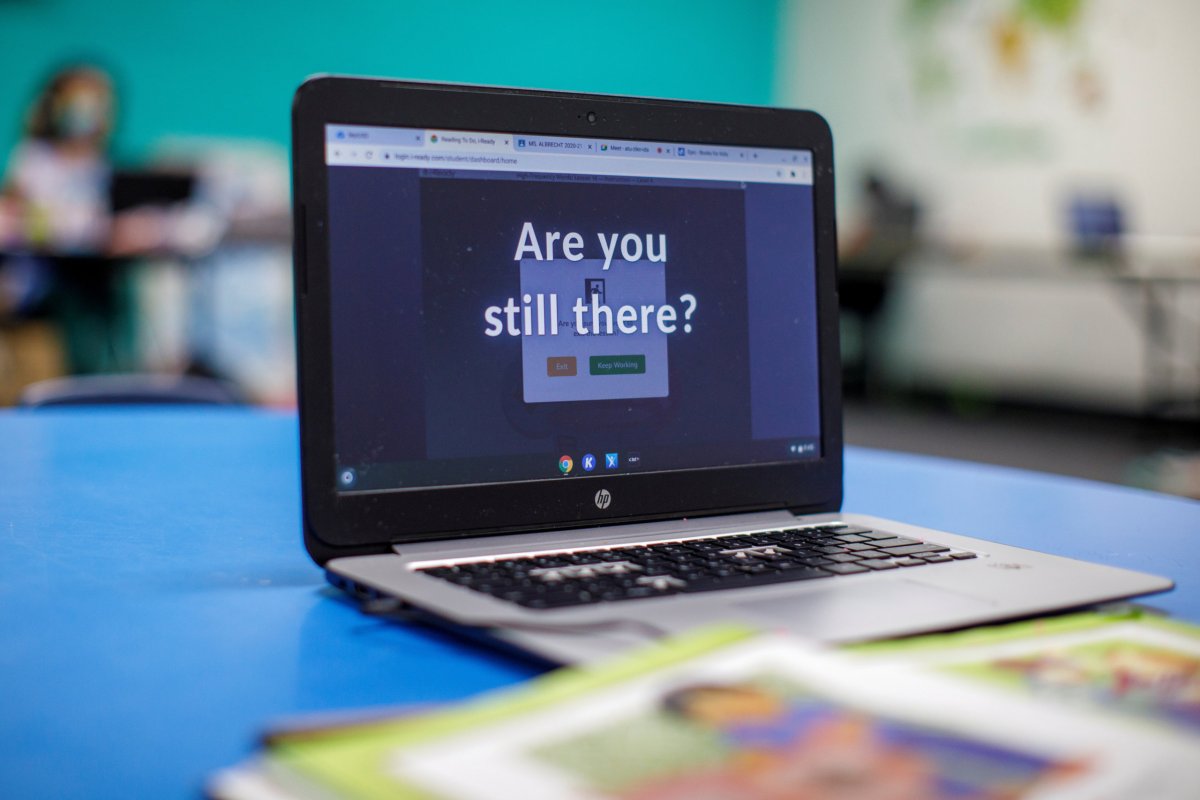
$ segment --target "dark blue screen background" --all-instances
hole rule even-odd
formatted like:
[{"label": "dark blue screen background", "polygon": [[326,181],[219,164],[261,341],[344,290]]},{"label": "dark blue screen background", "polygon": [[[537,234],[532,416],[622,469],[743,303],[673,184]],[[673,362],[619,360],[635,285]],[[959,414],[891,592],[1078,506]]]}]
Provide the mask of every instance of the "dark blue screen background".
[{"label": "dark blue screen background", "polygon": [[[646,460],[656,470],[784,459],[785,451],[755,445],[765,440],[817,440],[819,433],[812,200],[809,186],[645,180],[582,182],[498,173],[422,173],[415,169],[331,167],[329,173],[335,435],[338,463],[369,474],[373,465],[410,464],[404,484],[454,483],[551,477],[558,454],[636,450],[657,456]],[[666,234],[668,242],[666,301],[680,307],[677,297],[687,291],[699,298],[691,332],[669,335],[669,397],[528,404],[523,402],[520,337],[485,337],[484,309],[519,294],[519,264],[512,259],[523,223],[528,220],[539,230],[575,231],[583,235],[587,257],[599,256],[596,233]],[[427,481],[416,477],[414,461],[426,464]]]}]

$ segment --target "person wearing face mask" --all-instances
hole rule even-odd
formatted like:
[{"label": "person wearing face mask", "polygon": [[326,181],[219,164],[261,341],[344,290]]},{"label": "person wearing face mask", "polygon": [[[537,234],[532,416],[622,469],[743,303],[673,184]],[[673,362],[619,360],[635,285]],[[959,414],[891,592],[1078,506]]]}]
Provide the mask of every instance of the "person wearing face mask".
[{"label": "person wearing face mask", "polygon": [[66,68],[53,75],[33,105],[27,121],[25,138],[12,153],[3,190],[11,215],[20,219],[6,226],[9,243],[61,254],[95,254],[107,251],[111,234],[108,194],[110,171],[107,149],[114,113],[114,97],[111,81],[105,72],[89,65]]},{"label": "person wearing face mask", "polygon": [[12,152],[0,191],[0,251],[8,254],[0,274],[0,311],[12,316],[48,316],[60,331],[67,369],[75,373],[123,371],[135,366],[131,287],[123,269],[123,258],[154,250],[160,231],[154,220],[141,213],[113,215],[109,191],[112,169],[107,150],[114,123],[116,100],[111,78],[103,69],[87,64],[63,68],[52,75],[30,108],[22,140]]}]

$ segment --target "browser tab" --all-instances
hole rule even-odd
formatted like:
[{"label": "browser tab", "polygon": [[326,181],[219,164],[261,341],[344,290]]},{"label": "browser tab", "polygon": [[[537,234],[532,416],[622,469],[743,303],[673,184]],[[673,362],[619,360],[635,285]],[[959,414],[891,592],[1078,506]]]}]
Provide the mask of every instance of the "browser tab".
[{"label": "browser tab", "polygon": [[596,142],[586,139],[517,135],[514,142],[514,149],[527,152],[567,154],[597,154]]},{"label": "browser tab", "polygon": [[424,145],[425,138],[424,131],[418,129],[339,125],[326,125],[326,143],[332,145],[367,145],[397,147],[420,147]]},{"label": "browser tab", "polygon": [[600,140],[598,144],[600,154],[612,156],[640,157],[651,156],[657,157],[669,152],[669,147],[655,143],[619,140]]},{"label": "browser tab", "polygon": [[512,135],[506,134],[435,130],[428,130],[426,139],[429,149],[483,152],[501,150],[507,150],[511,147]]}]

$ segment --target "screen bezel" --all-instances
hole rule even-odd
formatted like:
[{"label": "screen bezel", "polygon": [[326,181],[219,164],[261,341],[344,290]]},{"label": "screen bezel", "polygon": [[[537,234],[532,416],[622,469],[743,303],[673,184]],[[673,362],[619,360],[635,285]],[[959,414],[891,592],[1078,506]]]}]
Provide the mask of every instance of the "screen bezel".
[{"label": "screen bezel", "polygon": [[[563,528],[786,508],[799,513],[838,510],[842,493],[842,435],[836,282],[836,243],[831,132],[822,117],[809,111],[471,86],[321,76],[307,80],[295,93],[292,116],[294,267],[303,514],[306,541],[310,554],[321,563],[336,555],[381,551],[401,542]],[[362,493],[340,493],[336,490],[332,384],[332,345],[325,125],[333,123],[667,141],[685,143],[806,149],[813,153],[813,192],[820,384],[821,456],[813,460],[728,467]],[[598,509],[593,498],[599,488],[609,489],[613,502],[605,509]]]}]

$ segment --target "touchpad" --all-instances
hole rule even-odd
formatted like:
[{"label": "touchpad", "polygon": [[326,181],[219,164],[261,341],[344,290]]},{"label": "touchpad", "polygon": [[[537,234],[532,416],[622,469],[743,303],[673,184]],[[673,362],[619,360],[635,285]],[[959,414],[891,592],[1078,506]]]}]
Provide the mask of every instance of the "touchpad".
[{"label": "touchpad", "polygon": [[781,626],[806,636],[826,640],[866,638],[893,634],[898,631],[971,623],[994,607],[992,601],[906,579],[859,583],[851,581],[841,587],[736,603],[734,607],[746,613],[760,624],[775,627]]}]

